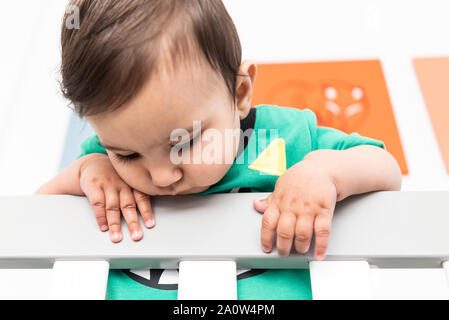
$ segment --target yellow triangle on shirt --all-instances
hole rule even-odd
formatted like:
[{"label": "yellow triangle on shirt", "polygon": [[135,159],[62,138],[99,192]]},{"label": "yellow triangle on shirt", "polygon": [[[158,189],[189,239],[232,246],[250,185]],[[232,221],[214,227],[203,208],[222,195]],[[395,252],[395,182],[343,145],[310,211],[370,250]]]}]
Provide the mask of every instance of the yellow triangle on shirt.
[{"label": "yellow triangle on shirt", "polygon": [[279,138],[272,141],[268,147],[258,156],[254,163],[253,163],[247,168],[254,170],[260,171],[272,175],[281,176],[286,170],[286,164],[285,143],[284,139]]}]

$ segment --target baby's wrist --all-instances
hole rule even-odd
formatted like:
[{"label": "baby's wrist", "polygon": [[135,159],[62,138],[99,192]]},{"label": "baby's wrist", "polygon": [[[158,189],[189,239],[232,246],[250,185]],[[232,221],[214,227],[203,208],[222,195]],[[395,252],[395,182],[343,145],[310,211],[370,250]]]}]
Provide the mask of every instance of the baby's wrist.
[{"label": "baby's wrist", "polygon": [[94,154],[89,154],[78,159],[79,163],[78,166],[79,168],[78,173],[78,177],[80,178],[83,171],[87,165],[91,164],[92,162],[98,160],[96,159],[101,159],[108,158],[108,155],[100,153],[92,153]]},{"label": "baby's wrist", "polygon": [[332,182],[336,190],[337,194],[337,201],[341,200],[343,189],[344,180],[343,178],[341,165],[342,161],[341,157],[342,155],[340,150],[320,149],[321,150],[316,150],[309,153],[304,157],[303,161],[312,162],[314,163],[314,166],[318,166],[321,172],[323,170]]}]

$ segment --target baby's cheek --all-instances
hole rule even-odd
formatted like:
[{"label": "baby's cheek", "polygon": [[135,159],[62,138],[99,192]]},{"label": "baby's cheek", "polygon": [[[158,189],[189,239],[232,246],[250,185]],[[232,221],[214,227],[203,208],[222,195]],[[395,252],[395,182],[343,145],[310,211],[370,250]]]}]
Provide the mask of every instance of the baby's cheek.
[{"label": "baby's cheek", "polygon": [[233,163],[236,153],[236,148],[238,141],[235,136],[230,136],[222,134],[217,131],[215,135],[203,143],[201,152],[202,164],[230,165]]},{"label": "baby's cheek", "polygon": [[202,186],[209,186],[214,184],[221,180],[226,173],[229,168],[229,166],[225,164],[201,164],[195,165],[193,164],[188,167],[188,175],[195,181],[195,185]]},{"label": "baby's cheek", "polygon": [[201,156],[201,164],[196,165],[192,164],[192,173],[197,177],[196,180],[198,185],[212,185],[220,181],[225,175],[234,161],[236,152],[233,137],[227,137],[224,135],[216,135],[211,139],[210,139],[202,145]]},{"label": "baby's cheek", "polygon": [[124,168],[121,167],[116,169],[117,172],[125,183],[130,187],[137,190],[143,191],[149,189],[149,183],[151,182],[148,175],[145,170],[141,168],[133,166],[128,166]]}]

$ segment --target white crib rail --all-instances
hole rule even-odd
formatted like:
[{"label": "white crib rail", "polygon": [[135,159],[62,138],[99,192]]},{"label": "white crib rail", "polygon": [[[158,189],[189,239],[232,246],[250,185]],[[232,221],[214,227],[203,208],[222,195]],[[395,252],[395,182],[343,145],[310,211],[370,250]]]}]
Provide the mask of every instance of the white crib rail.
[{"label": "white crib rail", "polygon": [[[217,194],[206,196],[154,196],[152,203],[158,225],[153,229],[144,231],[144,238],[138,242],[132,241],[123,222],[124,240],[116,245],[109,240],[109,235],[98,230],[92,210],[86,198],[73,196],[34,196],[0,197],[0,269],[53,269],[52,281],[48,293],[48,298],[84,298],[95,299],[104,298],[108,269],[180,268],[180,291],[182,296],[194,297],[183,274],[189,274],[180,262],[185,260],[185,265],[194,265],[193,261],[222,262],[221,266],[227,265],[229,279],[235,279],[232,273],[235,268],[308,268],[313,258],[311,253],[304,255],[293,253],[288,257],[279,257],[276,251],[266,255],[260,248],[260,236],[261,216],[253,207],[253,200],[266,197],[269,193],[243,193],[239,194]],[[449,253],[449,211],[448,192],[379,192],[351,197],[337,204],[326,262],[312,262],[310,266],[314,298],[381,298],[378,290],[379,270],[371,268],[375,266],[386,269],[382,277],[388,277],[388,269],[419,268],[432,269],[433,279],[443,279],[444,286],[449,286],[443,271],[448,269]],[[219,299],[232,297],[228,293],[235,293],[235,280],[226,280],[222,287],[228,286],[227,295],[220,296],[209,290],[209,296]],[[5,279],[1,274],[6,270],[0,270],[0,292]],[[341,288],[351,288],[351,282],[355,285],[352,292]],[[86,270],[92,275],[92,279],[85,276]],[[444,288],[440,290],[444,299],[446,292]],[[344,286],[338,285],[345,277]],[[218,292],[221,286],[214,286]]]}]

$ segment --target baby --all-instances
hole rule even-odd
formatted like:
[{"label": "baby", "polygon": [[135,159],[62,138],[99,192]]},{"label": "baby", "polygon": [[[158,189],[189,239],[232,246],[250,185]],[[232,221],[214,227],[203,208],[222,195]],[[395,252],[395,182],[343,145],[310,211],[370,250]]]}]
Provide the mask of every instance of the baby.
[{"label": "baby", "polygon": [[[91,202],[100,230],[109,231],[112,242],[120,242],[122,238],[120,223],[122,214],[133,240],[139,241],[143,236],[138,213],[147,229],[155,226],[150,195],[207,194],[221,192],[272,192],[268,198],[254,202],[255,209],[262,213],[261,248],[270,253],[275,242],[279,255],[287,257],[293,248],[300,253],[307,253],[314,235],[314,257],[320,260],[325,258],[335,204],[348,196],[378,190],[400,190],[401,172],[395,159],[386,151],[383,143],[354,133],[349,135],[335,129],[317,126],[315,115],[309,110],[264,105],[251,108],[251,101],[257,70],[256,64],[251,60],[241,61],[242,50],[234,24],[220,0],[73,0],[70,4],[80,10],[80,29],[62,27],[62,89],[64,96],[71,101],[79,118],[86,118],[97,134],[84,141],[79,158],[39,189],[35,194],[62,194],[85,195]],[[250,165],[270,150],[279,160],[285,159],[285,170],[272,171]],[[234,134],[228,139],[230,129]]]}]

